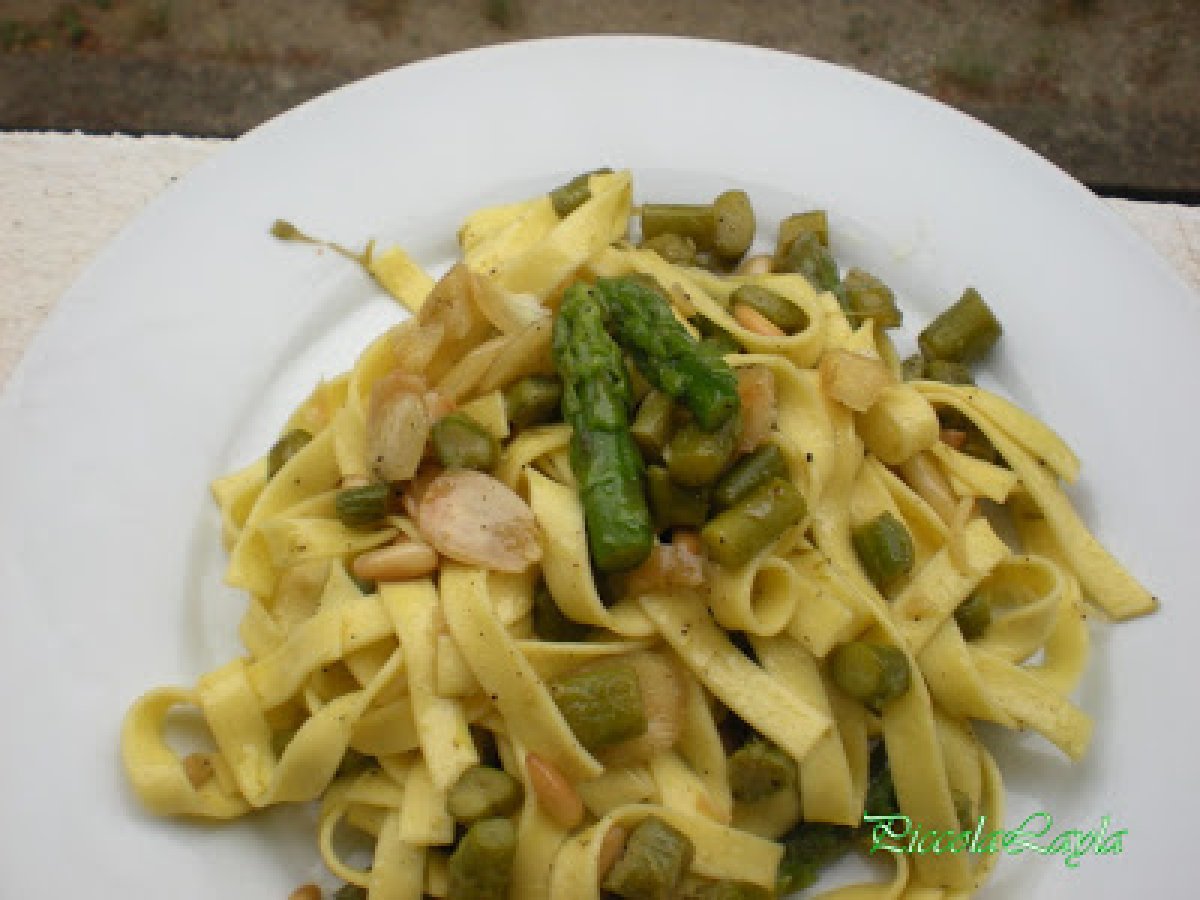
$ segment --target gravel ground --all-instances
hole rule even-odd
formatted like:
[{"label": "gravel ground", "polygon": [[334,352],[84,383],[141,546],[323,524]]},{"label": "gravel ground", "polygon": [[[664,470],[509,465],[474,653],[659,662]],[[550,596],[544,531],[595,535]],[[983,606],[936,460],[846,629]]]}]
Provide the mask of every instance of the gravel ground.
[{"label": "gravel ground", "polygon": [[232,136],[305,99],[360,76],[449,51],[532,37],[615,32],[704,36],[779,48],[855,67],[947,101],[991,123],[1042,153],[1087,183],[1109,192],[1200,198],[1200,7],[1198,0],[1023,0],[1003,4],[980,0],[883,0],[798,3],[794,0],[658,0],[308,0],[92,0],[70,3],[0,0],[0,127]]}]

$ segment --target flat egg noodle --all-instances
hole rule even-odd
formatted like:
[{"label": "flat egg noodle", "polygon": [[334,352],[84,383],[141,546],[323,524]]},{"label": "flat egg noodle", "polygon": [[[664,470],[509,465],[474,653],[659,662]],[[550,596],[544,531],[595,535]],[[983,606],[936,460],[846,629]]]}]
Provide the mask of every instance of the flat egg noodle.
[{"label": "flat egg noodle", "polygon": [[459,700],[436,695],[435,688],[437,630],[440,602],[438,592],[430,578],[379,586],[380,597],[404,649],[413,716],[419,732],[422,754],[434,784],[440,792],[448,790],[468,768],[480,762],[469,729],[469,721]]},{"label": "flat egg noodle", "polygon": [[787,459],[791,475],[800,487],[810,508],[815,508],[830,477],[835,463],[834,437],[820,392],[819,377],[815,371],[802,369],[777,356],[754,354],[732,354],[727,360],[735,370],[752,366],[764,368],[771,373],[777,404],[777,440]]},{"label": "flat egg noodle", "polygon": [[121,751],[123,765],[137,796],[148,809],[159,815],[183,815],[214,819],[236,818],[250,812],[251,806],[233,785],[226,786],[225,779],[213,778],[199,788],[193,787],[176,753],[166,744],[165,731],[167,716],[173,708],[179,706],[194,708],[199,705],[196,691],[173,688],[159,688],[145,694],[134,703],[126,715],[122,728]]},{"label": "flat egg noodle", "polygon": [[683,722],[676,751],[703,783],[712,817],[717,821],[728,824],[732,817],[733,803],[732,792],[728,781],[727,760],[720,734],[705,690],[695,678],[687,677],[686,682],[687,699],[685,704]]},{"label": "flat egg noodle", "polygon": [[341,476],[336,457],[334,436],[337,427],[324,429],[295,454],[263,488],[246,519],[243,529],[231,552],[225,582],[260,596],[269,595],[273,590],[278,574],[273,565],[269,546],[257,526],[314,495],[337,488]]},{"label": "flat egg noodle", "polygon": [[813,656],[823,659],[833,647],[852,638],[857,632],[851,610],[858,604],[850,588],[831,566],[826,556],[818,550],[806,550],[791,555],[788,560],[800,576],[797,586],[796,610],[787,630],[790,635],[806,647]]},{"label": "flat egg noodle", "polygon": [[[513,867],[513,883],[521,886],[522,897],[531,900],[551,900],[551,875],[554,862],[569,833],[558,825],[544,812],[533,791],[527,790],[517,822],[518,841]],[[511,773],[518,776],[524,785],[530,784],[525,762],[527,752],[519,741],[513,741],[513,750],[517,769]]]},{"label": "flat egg noodle", "polygon": [[529,428],[517,435],[502,452],[495,471],[495,476],[513,490],[521,494],[524,489],[523,480],[525,475],[534,462],[569,445],[571,438],[572,430],[569,425],[557,424]]},{"label": "flat egg noodle", "polygon": [[440,846],[450,845],[454,842],[455,824],[447,809],[447,791],[436,783],[427,757],[422,757],[409,769],[404,790],[405,801],[400,813],[399,834],[401,842],[419,846]]},{"label": "flat egg noodle", "polygon": [[[849,523],[852,528],[857,529],[887,511],[897,520],[904,523],[912,541],[914,554],[913,571],[920,572],[932,557],[945,544],[946,528],[940,519],[925,502],[872,456],[867,456],[851,489],[849,504]],[[913,576],[903,575],[887,588],[890,595],[907,586]]]},{"label": "flat egg noodle", "polygon": [[630,832],[646,816],[657,816],[689,838],[695,850],[691,871],[703,877],[741,881],[769,889],[773,887],[782,850],[781,845],[719,824],[704,816],[686,814],[658,805],[640,804],[616,808],[590,827],[568,839],[563,845],[554,864],[551,895],[557,900],[597,900],[597,856],[601,845],[610,828],[616,824]]},{"label": "flat egg noodle", "polygon": [[897,628],[913,653],[919,653],[940,626],[995,567],[1010,554],[1009,548],[996,535],[985,519],[976,517],[966,526],[964,543],[966,571],[961,570],[952,558],[948,548],[943,548],[933,555],[925,566],[918,571],[907,586],[897,594],[891,609]]},{"label": "flat egg noodle", "polygon": [[580,782],[576,787],[588,811],[599,818],[619,807],[631,804],[659,802],[658,788],[646,764],[627,766],[606,766],[602,774],[591,780]]},{"label": "flat egg noodle", "polygon": [[458,232],[458,239],[465,263],[478,274],[495,274],[500,264],[525,252],[542,240],[560,221],[547,194],[532,199],[479,209],[465,219]]},{"label": "flat egg noodle", "polygon": [[[689,298],[701,313],[734,336],[738,343],[751,353],[781,357],[802,368],[813,366],[828,342],[827,321],[817,294],[801,275],[775,274],[721,277],[701,269],[687,269],[692,282],[703,291],[698,294],[692,289],[687,290]],[[805,326],[791,335],[765,336],[745,328],[729,312],[732,294],[739,287],[747,284],[766,288],[802,311],[807,319]],[[640,254],[633,262],[640,272],[653,266],[650,251],[625,251]],[[667,287],[671,282],[668,276],[659,280]]]},{"label": "flat egg noodle", "polygon": [[[904,814],[930,828],[945,829],[954,826],[954,808],[934,724],[931,700],[922,678],[914,678],[907,693],[885,705],[882,716],[883,734],[900,804]],[[828,402],[825,406],[838,449],[837,462],[814,515],[813,532],[817,546],[825,553],[835,571],[850,584],[859,607],[854,613],[864,626],[872,623],[889,644],[907,650],[907,643],[893,623],[891,611],[864,573],[850,542],[850,497],[864,458],[862,441],[855,435],[853,418],[846,408]],[[926,882],[956,886],[968,884],[971,867],[960,857],[932,856],[915,859],[913,864]],[[910,658],[910,671],[916,671],[916,662]]]},{"label": "flat egg noodle", "polygon": [[397,651],[371,685],[333,700],[310,717],[293,736],[277,760],[272,747],[271,732],[258,696],[254,690],[244,660],[236,660],[202,677],[197,686],[198,701],[218,748],[233,772],[239,788],[250,804],[257,808],[280,802],[312,800],[318,797],[332,779],[349,743],[352,724],[367,708],[375,695],[399,670],[402,655]]},{"label": "flat egg noodle", "polygon": [[388,527],[367,531],[347,528],[340,520],[328,518],[294,517],[284,514],[260,523],[257,531],[265,543],[273,570],[277,572],[305,562],[352,556],[391,542],[398,533],[398,528]]},{"label": "flat egg noodle", "polygon": [[784,790],[775,792],[755,801],[743,801],[735,804],[732,824],[734,828],[770,840],[779,840],[800,822],[802,815],[801,798],[796,790]]},{"label": "flat egg noodle", "polygon": [[803,759],[831,724],[827,716],[802,701],[734,646],[723,631],[711,618],[701,602],[692,597],[642,596],[639,602],[666,641],[705,687],[746,722],[797,760]]},{"label": "flat egg noodle", "polygon": [[267,458],[263,455],[243,468],[212,481],[210,488],[220,513],[222,525],[222,544],[227,553],[237,543],[249,513],[266,483]]},{"label": "flat egg noodle", "polygon": [[653,634],[653,626],[633,599],[624,599],[610,608],[605,606],[599,595],[588,559],[588,549],[583,508],[577,492],[571,487],[553,481],[533,469],[527,469],[530,506],[539,525],[543,543],[542,573],[548,589],[564,615],[575,621],[603,627],[625,638],[643,638]]},{"label": "flat egg noodle", "polygon": [[928,448],[956,495],[984,497],[997,503],[1003,503],[1017,485],[1018,477],[1015,472],[968,455],[939,440]]},{"label": "flat egg noodle", "polygon": [[974,640],[974,645],[1016,664],[1025,662],[1045,646],[1061,617],[1060,607],[1067,599],[1069,575],[1048,558],[1022,553],[1002,561],[986,580],[985,587],[1002,605],[993,602],[991,622],[984,634]]},{"label": "flat egg noodle", "polygon": [[710,793],[705,782],[675,750],[667,750],[652,756],[648,763],[649,772],[657,788],[659,803],[669,809],[688,815],[699,815],[728,826],[730,820],[724,817],[723,813]]},{"label": "flat egg noodle", "polygon": [[830,718],[835,724],[820,737],[807,756],[797,762],[799,777],[799,794],[805,820],[856,826],[861,822],[862,801],[853,777],[841,734],[815,658],[798,642],[782,636],[752,639],[755,651],[765,670],[790,690],[802,701]]},{"label": "flat egg noodle", "polygon": [[606,178],[593,178],[591,198],[562,220],[534,245],[493,265],[490,271],[498,285],[512,293],[533,295],[546,304],[552,300],[556,291],[579,269],[606,246],[624,236],[630,211],[632,190],[629,172],[620,172]]},{"label": "flat egg noodle", "polygon": [[1031,429],[1027,414],[1014,414],[1015,407],[977,388],[958,387],[922,382],[920,388],[932,402],[953,407],[968,417],[984,434],[1014,471],[1053,531],[1065,557],[1090,598],[1115,619],[1122,620],[1153,611],[1158,603],[1088,531],[1054,477],[1038,460],[1068,479],[1072,476],[1071,458],[1065,458],[1058,440],[1047,437],[1048,429]]},{"label": "flat egg noodle", "polygon": [[583,666],[611,658],[629,654],[646,648],[648,644],[644,641],[622,641],[598,640],[583,642],[553,642],[536,639],[517,640],[518,648],[537,674],[540,679],[548,683]]},{"label": "flat egg noodle", "polygon": [[417,313],[434,285],[433,279],[399,246],[390,246],[380,251],[371,253],[367,263],[367,270],[385,290],[411,312]]},{"label": "flat egg noodle", "polygon": [[556,706],[547,689],[496,616],[488,601],[486,572],[455,564],[446,564],[441,571],[439,590],[444,599],[442,609],[449,631],[471,665],[477,679],[503,718],[508,732],[516,740],[554,765],[570,779],[581,780],[601,774],[602,766],[578,741]]},{"label": "flat egg noodle", "polygon": [[761,636],[769,636],[782,632],[794,618],[800,589],[801,575],[783,558],[800,534],[799,526],[766,547],[750,561],[740,567],[715,569],[711,572],[706,586],[709,605],[714,617],[723,628]]},{"label": "flat egg noodle", "polygon": [[393,809],[388,811],[375,846],[369,878],[367,900],[421,900],[425,883],[424,873],[429,854],[426,847],[404,841],[401,837],[401,811]]}]

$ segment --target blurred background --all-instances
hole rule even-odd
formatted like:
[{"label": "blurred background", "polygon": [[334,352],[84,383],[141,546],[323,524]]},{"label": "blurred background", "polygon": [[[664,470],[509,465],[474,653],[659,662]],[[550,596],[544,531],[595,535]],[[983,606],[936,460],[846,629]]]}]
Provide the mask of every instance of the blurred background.
[{"label": "blurred background", "polygon": [[[1026,143],[1104,195],[1200,203],[1200,0],[825,0],[742,0],[147,0],[0,0],[0,130],[47,130],[235,136],[290,106],[351,80],[416,60],[465,48],[543,36],[614,32],[703,36],[778,48],[835,62],[886,78],[959,107]],[[797,98],[796,115],[803,116],[803,98]]]}]

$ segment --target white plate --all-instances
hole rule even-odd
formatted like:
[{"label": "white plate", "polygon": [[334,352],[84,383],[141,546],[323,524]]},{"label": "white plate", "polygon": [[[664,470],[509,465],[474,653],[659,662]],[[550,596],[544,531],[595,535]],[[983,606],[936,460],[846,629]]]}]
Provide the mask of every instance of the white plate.
[{"label": "white plate", "polygon": [[1001,753],[1016,824],[1031,809],[1047,810],[1059,828],[1095,828],[1103,814],[1128,831],[1120,857],[1086,857],[1072,870],[1059,857],[1006,859],[989,897],[1191,896],[1194,874],[1182,850],[1197,787],[1195,699],[1190,691],[1197,632],[1195,523],[1200,501],[1193,461],[1199,441],[1191,397],[1199,381],[1200,302],[1162,262],[1087,191],[1028,150],[952,110],[875,79],[795,56],[736,46],[652,38],[588,38],[511,45],[442,58],[371,78],[300,107],[246,136],[165,194],[113,243],[65,297],[21,364],[0,404],[0,661],[4,698],[0,743],[3,896],[143,896],[152,889],[185,899],[280,897],[319,871],[310,818],[296,809],[216,828],[155,820],[141,812],[124,784],[117,756],[118,727],[129,701],[153,684],[186,683],[234,653],[242,598],[219,583],[222,561],[207,482],[266,447],[288,410],[321,375],[336,374],[397,311],[352,267],[335,256],[274,242],[266,231],[276,216],[354,245],[371,236],[400,241],[432,268],[447,264],[461,215],[485,202],[524,196],[597,164],[633,168],[639,197],[686,200],[735,184],[749,189],[765,222],[815,204],[834,210],[834,244],[843,263],[864,265],[898,287],[915,327],[973,283],[1005,322],[1006,339],[984,378],[1051,422],[1080,452],[1085,474],[1074,495],[1100,538],[1164,600],[1162,614],[1118,628],[1097,627],[1095,661],[1078,698],[1098,723],[1088,761],[1073,767],[1038,739],[1007,743]]}]

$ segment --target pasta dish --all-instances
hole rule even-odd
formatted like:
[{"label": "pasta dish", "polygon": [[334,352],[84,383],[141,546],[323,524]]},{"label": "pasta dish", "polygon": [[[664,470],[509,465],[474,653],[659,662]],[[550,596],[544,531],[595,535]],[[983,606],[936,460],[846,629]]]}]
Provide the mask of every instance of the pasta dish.
[{"label": "pasta dish", "polygon": [[[141,802],[155,814],[225,821],[284,802],[318,804],[317,847],[344,900],[597,900],[762,900],[808,888],[843,854],[871,849],[871,820],[909,821],[944,842],[944,851],[883,854],[891,876],[822,894],[844,900],[966,898],[986,882],[997,855],[965,851],[976,822],[1003,822],[1004,784],[975,723],[1034,731],[1073,761],[1087,753],[1093,722],[1070,698],[1089,661],[1088,617],[1123,620],[1153,611],[1157,602],[1091,534],[1063,492],[1081,470],[1074,452],[1043,422],[974,383],[971,368],[1000,339],[1001,325],[979,292],[969,288],[920,333],[917,352],[902,360],[888,332],[903,320],[893,292],[873,274],[837,265],[824,212],[802,211],[780,222],[771,252],[752,253],[757,227],[749,197],[734,189],[700,204],[634,203],[631,174],[601,169],[540,196],[474,212],[458,231],[461,259],[436,281],[399,247],[350,255],[412,313],[368,345],[349,372],[316,385],[262,457],[212,483],[229,560],[226,580],[249,598],[238,633],[246,652],[185,688],[156,688],[131,705],[122,732],[123,766]],[[167,717],[177,706],[199,711],[212,744],[185,755],[168,743]],[[307,239],[280,221],[276,237]],[[293,896],[320,898],[313,884]]]}]

